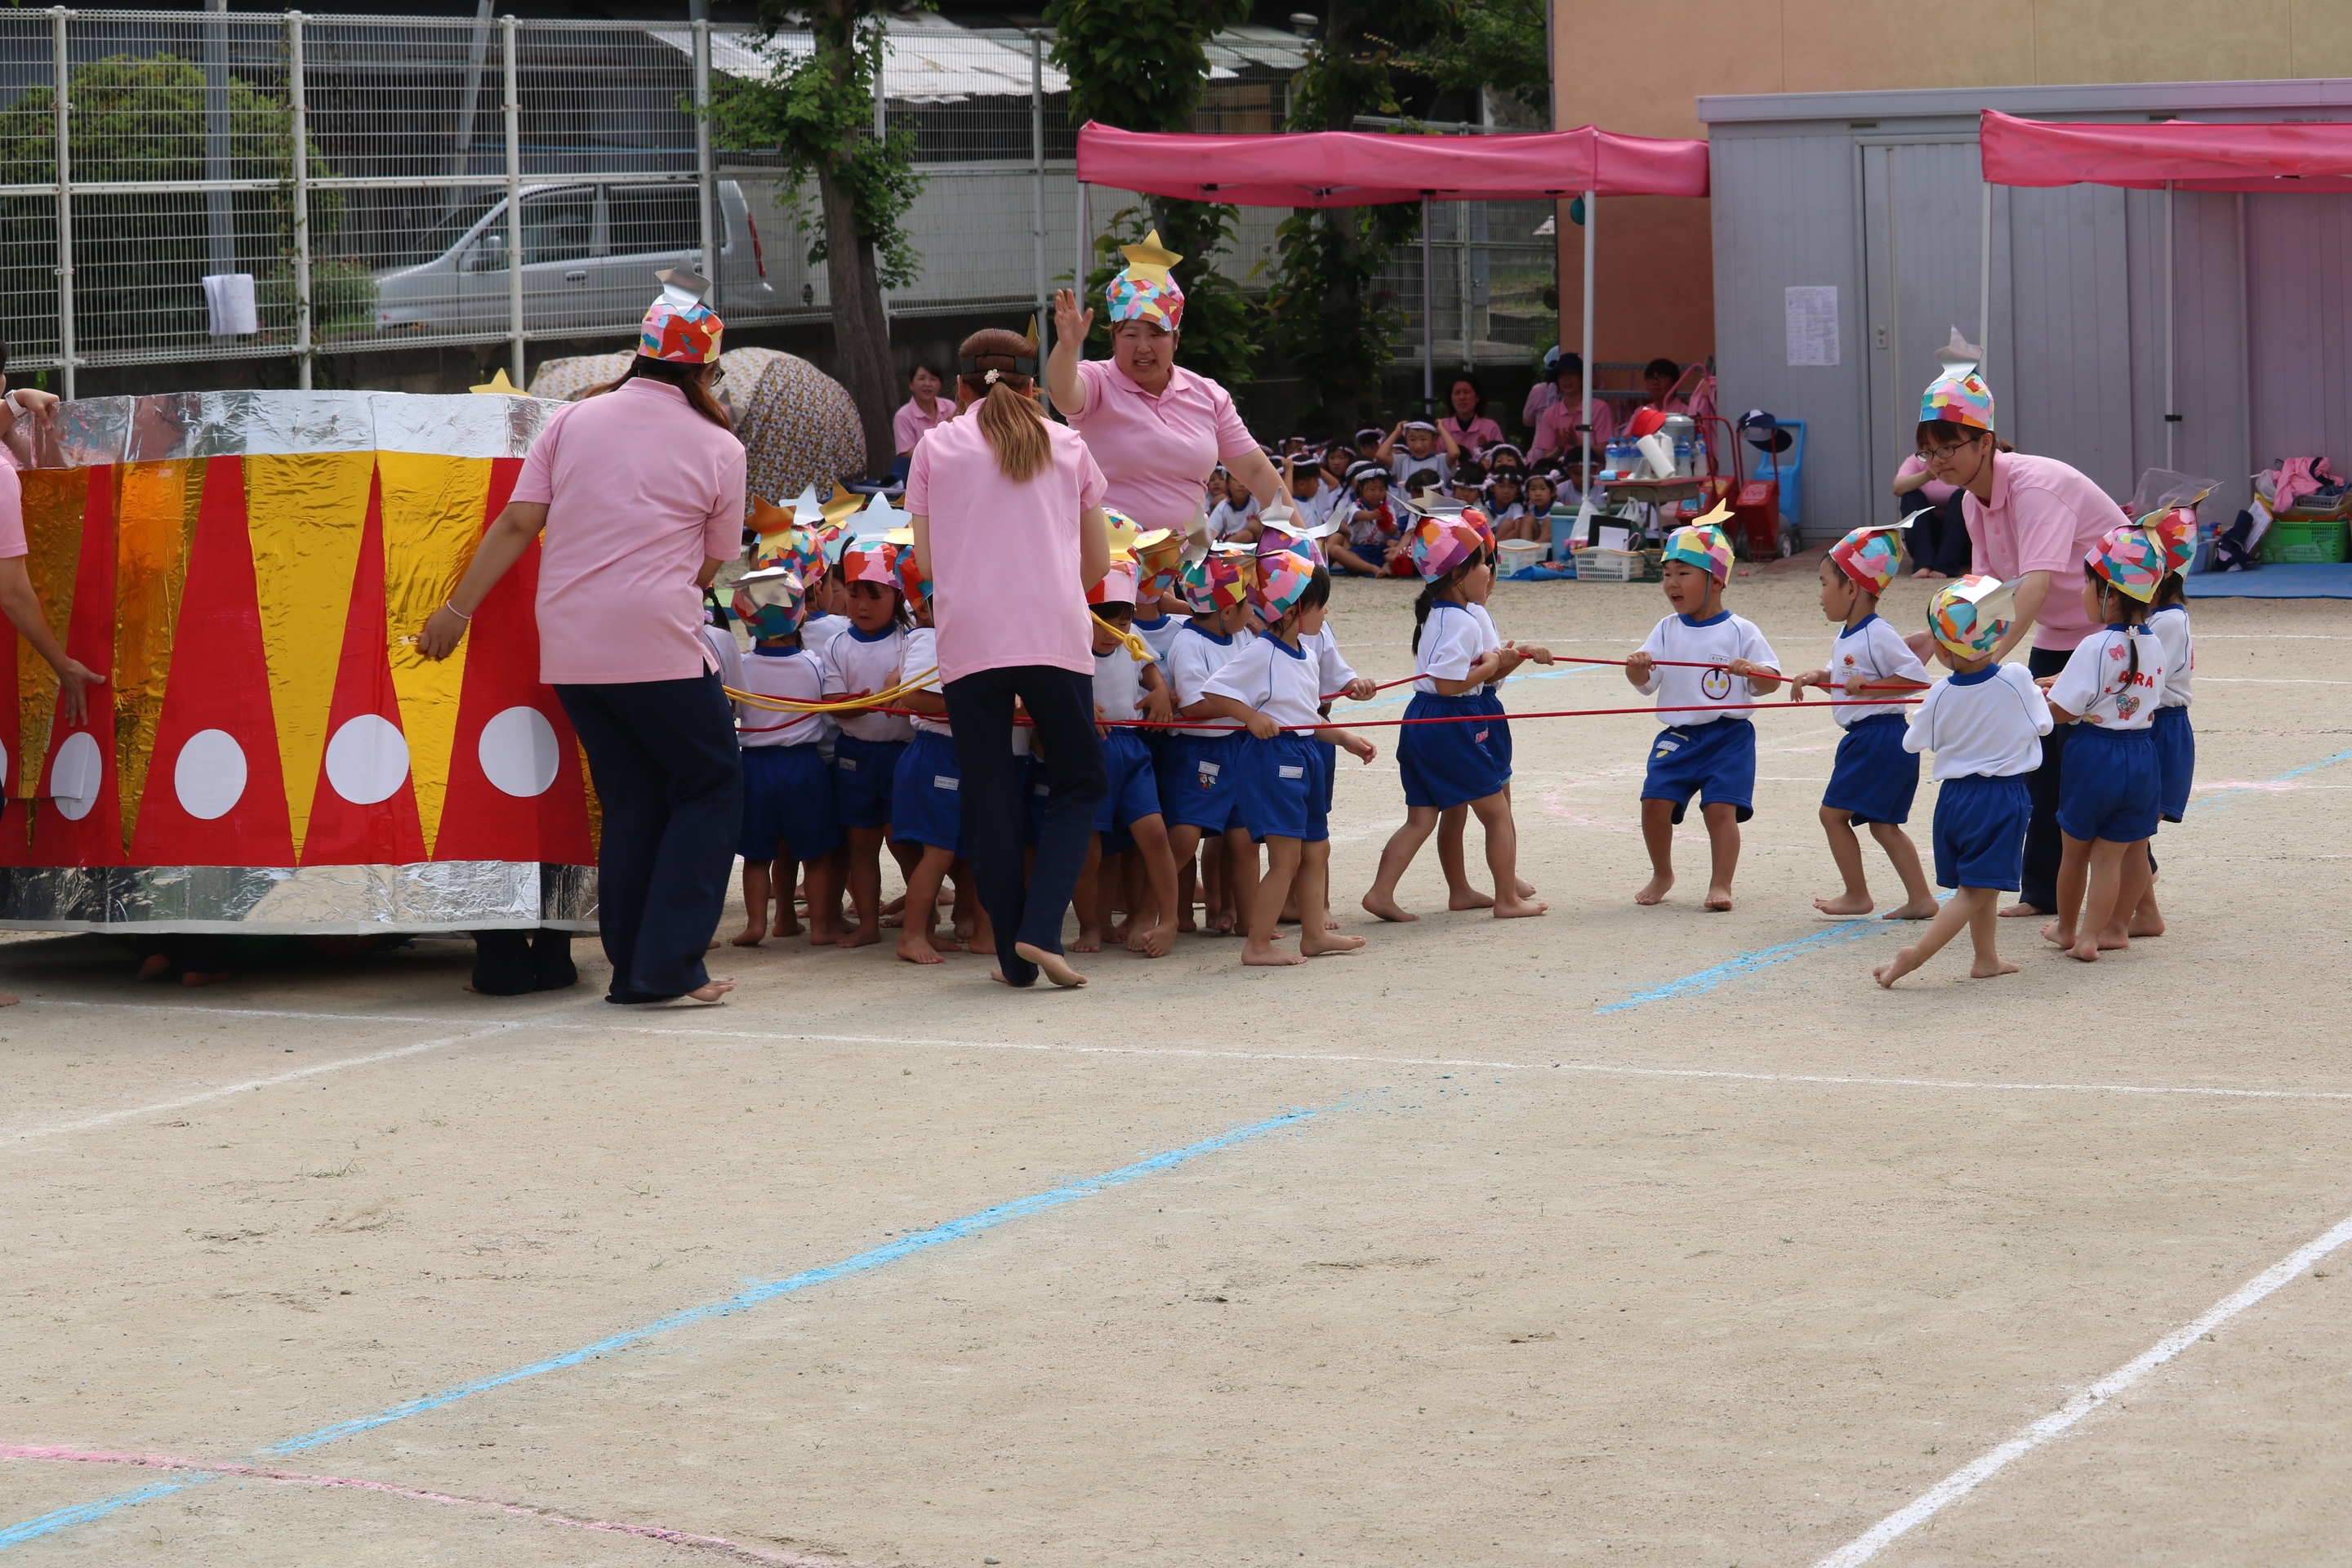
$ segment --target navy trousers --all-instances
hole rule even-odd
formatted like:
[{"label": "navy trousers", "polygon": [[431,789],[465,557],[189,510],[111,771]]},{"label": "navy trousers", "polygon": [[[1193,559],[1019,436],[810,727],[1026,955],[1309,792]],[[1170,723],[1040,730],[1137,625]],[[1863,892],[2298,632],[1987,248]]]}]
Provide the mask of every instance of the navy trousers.
[{"label": "navy trousers", "polygon": [[[2056,879],[2063,858],[2063,841],[2057,821],[2065,742],[2073,726],[2058,725],[2042,741],[2042,760],[2039,768],[2026,776],[2032,808],[2025,843],[2021,901],[2047,913],[2057,910]],[[2029,653],[2028,670],[2036,679],[2062,672],[2071,658],[2071,651],[2034,648]]]},{"label": "navy trousers", "polygon": [[730,707],[716,673],[695,679],[636,683],[557,685],[556,689],[585,751],[602,814],[597,914],[604,949],[614,968],[608,1002],[629,1003],[666,1000],[699,988],[709,982],[703,957],[725,910],[741,813],[741,774]]},{"label": "navy trousers", "polygon": [[[1017,666],[979,671],[942,686],[959,761],[964,844],[982,902],[993,926],[1002,973],[1013,985],[1034,984],[1038,969],[1013,951],[1018,942],[1052,952],[1062,952],[1062,924],[1086,859],[1097,805],[1108,794],[1108,779],[1096,728],[1091,676],[1050,666]],[[1033,721],[1035,750],[1050,788],[1031,868],[1024,881],[1022,847],[1028,766],[1010,751],[1016,697]]]}]

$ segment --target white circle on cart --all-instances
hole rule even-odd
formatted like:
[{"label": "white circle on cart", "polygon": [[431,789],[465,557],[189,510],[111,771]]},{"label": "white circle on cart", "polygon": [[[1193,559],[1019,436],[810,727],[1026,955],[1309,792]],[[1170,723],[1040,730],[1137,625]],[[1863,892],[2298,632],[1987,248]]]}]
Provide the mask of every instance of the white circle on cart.
[{"label": "white circle on cart", "polygon": [[354,805],[372,805],[385,800],[398,791],[407,775],[411,758],[401,730],[379,714],[363,714],[348,721],[332,737],[326,751],[325,766],[329,782],[339,795]]},{"label": "white circle on cart", "polygon": [[173,781],[177,800],[192,816],[204,820],[215,820],[224,816],[240,801],[249,777],[247,758],[239,743],[226,731],[215,728],[196,732],[182,748],[174,763]]},{"label": "white circle on cart", "polygon": [[484,773],[496,788],[511,796],[528,798],[542,795],[556,779],[560,760],[558,738],[547,717],[533,706],[519,705],[500,711],[483,727],[477,752]]},{"label": "white circle on cart", "polygon": [[103,778],[103,760],[95,739],[87,731],[77,731],[68,736],[58,749],[52,765],[51,785],[58,810],[69,820],[80,820],[94,807]]}]

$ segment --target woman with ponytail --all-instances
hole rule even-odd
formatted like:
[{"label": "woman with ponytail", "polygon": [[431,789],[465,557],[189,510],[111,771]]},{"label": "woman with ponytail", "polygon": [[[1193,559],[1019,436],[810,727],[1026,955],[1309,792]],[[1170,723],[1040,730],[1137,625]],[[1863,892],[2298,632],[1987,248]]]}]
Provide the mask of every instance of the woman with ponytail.
[{"label": "woman with ponytail", "polygon": [[[954,388],[959,416],[930,430],[914,449],[905,498],[918,557],[932,582],[940,678],[958,755],[965,848],[997,941],[1000,981],[1031,986],[1041,972],[1057,986],[1086,983],[1062,954],[1062,923],[1092,841],[1096,808],[1108,788],[1094,718],[1092,629],[1086,594],[1108,571],[1109,552],[1102,474],[1079,435],[1047,420],[1037,402],[1035,341],[992,328],[963,341]],[[1016,701],[1029,719],[1049,790],[1024,887],[1022,847],[1027,779],[1012,746]]]}]

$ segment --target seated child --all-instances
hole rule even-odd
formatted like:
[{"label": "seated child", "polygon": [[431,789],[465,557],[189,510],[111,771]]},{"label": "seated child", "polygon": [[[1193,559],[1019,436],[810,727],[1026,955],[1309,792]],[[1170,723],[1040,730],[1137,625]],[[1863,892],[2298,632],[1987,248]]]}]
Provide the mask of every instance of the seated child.
[{"label": "seated child", "polygon": [[1384,469],[1366,463],[1351,469],[1349,477],[1355,501],[1345,512],[1343,523],[1326,546],[1330,563],[1356,574],[1378,576],[1397,574],[1394,566],[1402,548],[1398,518],[1389,498],[1389,476]]},{"label": "seated child", "polygon": [[1426,420],[1402,421],[1381,444],[1375,458],[1390,470],[1394,479],[1406,483],[1408,493],[1418,494],[1422,487],[1416,477],[1425,470],[1435,477],[1427,482],[1433,487],[1442,487],[1462,453],[1452,433]]}]

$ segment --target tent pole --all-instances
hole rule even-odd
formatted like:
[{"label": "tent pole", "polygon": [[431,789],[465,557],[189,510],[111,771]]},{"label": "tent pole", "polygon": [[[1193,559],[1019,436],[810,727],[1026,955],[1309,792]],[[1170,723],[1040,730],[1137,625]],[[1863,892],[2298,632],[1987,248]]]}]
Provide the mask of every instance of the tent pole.
[{"label": "tent pole", "polygon": [[[1072,292],[1078,308],[1083,311],[1087,306],[1087,287],[1088,232],[1090,215],[1090,192],[1087,184],[1081,180],[1076,186],[1076,247]],[[1083,359],[1085,353],[1084,340],[1076,347],[1078,357]]]},{"label": "tent pole", "polygon": [[1980,225],[1979,326],[1979,374],[1989,358],[1990,337],[1990,273],[1992,251],[1993,185],[1988,181],[1982,184]]},{"label": "tent pole", "polygon": [[1597,373],[1597,358],[1594,348],[1595,253],[1594,233],[1597,212],[1597,190],[1587,189],[1583,198],[1583,237],[1581,342],[1584,367],[1579,429],[1584,453],[1579,497],[1589,497],[1591,482],[1591,417],[1594,378]]},{"label": "tent pole", "polygon": [[1433,410],[1433,322],[1431,226],[1432,204],[1428,194],[1424,192],[1421,205],[1422,294],[1423,343],[1422,360],[1423,418],[1431,417]]},{"label": "tent pole", "polygon": [[2180,418],[2176,407],[2176,347],[2177,310],[2174,300],[2175,182],[2168,179],[2165,184],[2164,216],[2165,279],[2165,343],[2166,363],[2165,427],[2166,468],[2174,468],[2175,433]]}]

